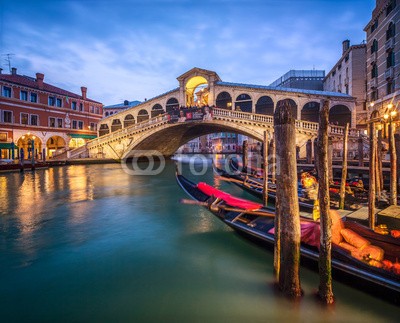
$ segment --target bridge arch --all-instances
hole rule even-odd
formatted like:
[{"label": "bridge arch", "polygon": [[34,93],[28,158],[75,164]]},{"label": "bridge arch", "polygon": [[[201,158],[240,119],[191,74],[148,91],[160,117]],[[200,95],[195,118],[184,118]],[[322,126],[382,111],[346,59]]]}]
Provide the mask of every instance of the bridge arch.
[{"label": "bridge arch", "polygon": [[141,109],[138,113],[137,117],[137,121],[138,123],[146,121],[149,119],[149,114],[147,110],[143,109]]},{"label": "bridge arch", "polygon": [[178,100],[174,97],[170,98],[169,98],[166,103],[166,112],[168,113],[174,110],[175,109],[179,109],[179,104]]},{"label": "bridge arch", "polygon": [[311,101],[311,102],[306,103],[303,107],[301,111],[301,120],[313,122],[319,122],[319,117],[320,103],[315,101]]},{"label": "bridge arch", "polygon": [[345,126],[348,122],[351,126],[352,116],[350,109],[345,105],[341,104],[337,104],[337,105],[332,106],[329,112],[329,122],[333,124],[341,126]]},{"label": "bridge arch", "polygon": [[246,93],[241,93],[243,94],[238,95],[235,101],[235,110],[239,110],[243,112],[247,112],[251,113],[252,111],[252,99],[250,95]]},{"label": "bridge arch", "polygon": [[164,113],[164,111],[161,105],[160,104],[156,104],[152,107],[151,112],[151,116],[152,118]]},{"label": "bridge arch", "polygon": [[196,90],[199,86],[208,84],[208,83],[207,79],[203,76],[199,75],[196,75],[192,77],[186,82],[185,88],[186,100],[186,106],[194,106],[196,105],[195,98],[195,92]]},{"label": "bridge arch", "polygon": [[231,95],[227,92],[225,91],[223,91],[219,93],[216,98],[216,107],[224,109],[232,110],[232,99]]},{"label": "bridge arch", "polygon": [[258,114],[270,115],[273,116],[274,112],[274,103],[271,97],[267,96],[263,96],[258,99],[258,100],[255,107],[255,113]]},{"label": "bridge arch", "polygon": [[277,102],[277,106],[279,106],[279,104],[284,104],[282,103],[287,102],[289,105],[291,109],[292,114],[295,119],[298,119],[298,107],[295,101],[291,99],[287,98],[285,99],[280,100]]},{"label": "bridge arch", "polygon": [[122,124],[120,120],[121,119],[113,119],[111,126],[111,132],[114,132],[118,130],[122,129]]},{"label": "bridge arch", "polygon": [[127,114],[124,119],[124,128],[131,126],[131,125],[135,124],[135,119],[133,115],[131,114]]}]

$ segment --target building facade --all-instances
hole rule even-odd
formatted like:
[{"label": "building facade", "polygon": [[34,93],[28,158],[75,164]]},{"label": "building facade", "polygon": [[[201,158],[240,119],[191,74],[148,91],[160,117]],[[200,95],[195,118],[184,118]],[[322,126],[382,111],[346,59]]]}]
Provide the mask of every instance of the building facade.
[{"label": "building facade", "polygon": [[325,76],[325,70],[291,70],[285,74],[272,83],[271,82],[270,86],[286,88],[294,88],[301,89],[323,91],[323,83]]},{"label": "building facade", "polygon": [[371,19],[364,29],[367,35],[367,57],[366,61],[367,77],[367,105],[370,119],[375,110],[375,116],[383,117],[387,113],[388,109],[399,109],[400,83],[400,6],[399,1],[391,0],[377,0],[375,9],[373,10]]},{"label": "building facade", "polygon": [[12,68],[11,74],[2,74],[0,69],[0,137],[1,159],[29,158],[33,155],[37,159],[51,158],[52,156],[83,145],[89,140],[97,137],[97,124],[102,119],[103,109],[102,103],[87,98],[87,87],[81,87],[81,94],[77,94],[67,91],[44,82],[44,74],[36,72],[36,78],[17,74],[16,68]]},{"label": "building facade", "polygon": [[356,98],[356,122],[357,128],[365,129],[368,116],[368,113],[366,103],[366,95],[365,91],[366,83],[366,70],[365,66],[366,58],[366,52],[367,44],[351,45],[349,40],[345,40],[342,44],[343,45],[342,56],[324,79],[324,90],[328,91],[344,93]]}]

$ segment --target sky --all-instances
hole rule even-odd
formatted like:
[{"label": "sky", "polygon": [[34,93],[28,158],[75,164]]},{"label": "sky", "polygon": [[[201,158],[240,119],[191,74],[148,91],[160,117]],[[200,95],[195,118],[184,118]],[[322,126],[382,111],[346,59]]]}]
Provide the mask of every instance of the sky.
[{"label": "sky", "polygon": [[88,98],[110,105],[128,101],[149,99],[178,87],[177,77],[194,67],[215,71],[223,81],[262,85],[268,85],[290,70],[314,69],[329,71],[342,55],[342,40],[349,39],[352,44],[361,44],[366,38],[364,28],[370,19],[375,5],[375,0],[168,0],[0,0],[0,48],[2,73],[10,73],[6,54],[11,54],[11,67],[16,67],[18,74],[34,77],[37,72],[45,73],[45,82],[79,94],[81,85],[88,87]]}]

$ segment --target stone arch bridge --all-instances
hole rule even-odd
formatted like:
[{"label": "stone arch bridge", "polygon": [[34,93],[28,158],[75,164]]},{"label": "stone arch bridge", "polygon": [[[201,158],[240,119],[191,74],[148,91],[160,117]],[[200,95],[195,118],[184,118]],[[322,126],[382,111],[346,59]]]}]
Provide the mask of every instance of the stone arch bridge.
[{"label": "stone arch bridge", "polygon": [[[280,101],[285,100],[291,104],[292,112],[296,117],[297,143],[303,154],[306,150],[305,145],[310,139],[316,138],[318,127],[318,114],[322,99],[330,101],[330,133],[334,144],[340,145],[343,137],[344,126],[347,122],[354,129],[356,119],[355,98],[342,93],[282,88],[235,83],[223,82],[215,72],[194,68],[178,77],[179,87],[142,103],[132,108],[127,109],[103,119],[99,125],[99,137],[87,143],[87,145],[71,152],[70,158],[79,157],[108,158],[123,159],[133,150],[157,150],[165,156],[170,156],[182,145],[191,140],[200,136],[217,132],[236,132],[261,141],[265,130],[273,135],[273,112]],[[172,112],[188,107],[201,107],[207,106],[212,107],[212,119],[205,121],[201,120],[173,123],[168,119]],[[359,134],[357,130],[353,129],[350,132],[350,146],[357,142]]]}]

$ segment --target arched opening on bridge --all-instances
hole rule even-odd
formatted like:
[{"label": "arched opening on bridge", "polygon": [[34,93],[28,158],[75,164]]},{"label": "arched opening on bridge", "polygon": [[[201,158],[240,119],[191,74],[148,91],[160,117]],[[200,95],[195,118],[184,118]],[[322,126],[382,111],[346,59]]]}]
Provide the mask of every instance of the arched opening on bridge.
[{"label": "arched opening on bridge", "polygon": [[133,115],[129,114],[125,116],[124,121],[124,128],[128,127],[134,124],[135,124],[135,119]]},{"label": "arched opening on bridge", "polygon": [[351,112],[347,106],[341,105],[335,105],[330,109],[329,114],[329,122],[335,125],[344,126],[348,123],[351,125]]},{"label": "arched opening on bridge", "polygon": [[208,97],[208,93],[207,89],[208,83],[206,79],[202,76],[194,76],[187,81],[185,89],[186,99],[186,106],[190,107],[198,105],[198,106],[207,104],[207,101],[205,104],[201,101],[203,97],[202,93],[200,100],[198,92],[202,89],[203,89],[204,94],[207,93],[207,99]]},{"label": "arched opening on bridge", "polygon": [[[24,159],[31,159],[33,154],[36,159],[38,158],[42,159],[42,142],[39,138],[29,133],[25,135],[24,135],[17,141],[17,145],[16,145],[20,150],[23,149],[24,153]],[[33,141],[33,150],[32,147],[32,139]]]},{"label": "arched opening on bridge", "polygon": [[232,99],[231,95],[227,92],[226,93],[225,91],[218,94],[216,100],[216,107],[219,108],[231,110],[232,108]]},{"label": "arched opening on bridge", "polygon": [[179,108],[179,103],[177,99],[175,98],[169,98],[166,104],[166,112],[168,113],[173,111],[174,110],[178,110]]},{"label": "arched opening on bridge", "polygon": [[109,117],[109,112],[108,111],[106,112],[105,113],[106,118],[108,115]]},{"label": "arched opening on bridge", "polygon": [[302,109],[301,112],[301,120],[313,122],[318,122],[319,120],[319,115],[320,103],[316,102],[310,102],[306,104],[305,104]]},{"label": "arched opening on bridge", "polygon": [[47,141],[46,145],[47,151],[47,156],[52,158],[53,154],[61,152],[61,150],[65,149],[66,147],[66,143],[64,139],[62,137],[58,136],[51,136]]},{"label": "arched opening on bridge", "polygon": [[155,104],[152,108],[151,112],[151,116],[152,118],[164,113],[164,111],[161,105],[159,104]]},{"label": "arched opening on bridge", "polygon": [[110,132],[109,128],[107,124],[101,124],[99,130],[99,136],[103,136],[109,134],[107,133],[111,133]]},{"label": "arched opening on bridge", "polygon": [[278,101],[277,106],[278,106],[283,103],[285,103],[285,102],[289,104],[292,114],[295,119],[298,119],[297,110],[297,106],[294,100],[290,99],[283,99],[285,100]]},{"label": "arched opening on bridge", "polygon": [[236,99],[235,106],[235,110],[238,111],[247,112],[251,113],[252,111],[252,101],[251,97],[247,94],[243,93],[244,94],[240,94]]},{"label": "arched opening on bridge", "polygon": [[258,114],[270,115],[273,116],[274,112],[274,103],[272,99],[268,96],[263,96],[258,99],[258,100],[255,107],[255,113]]},{"label": "arched opening on bridge", "polygon": [[111,132],[114,132],[120,129],[122,129],[122,124],[120,120],[118,119],[113,119],[111,127]]},{"label": "arched opening on bridge", "polygon": [[137,121],[138,123],[146,121],[149,119],[149,115],[147,111],[143,109],[141,109],[138,114],[137,119]]}]

